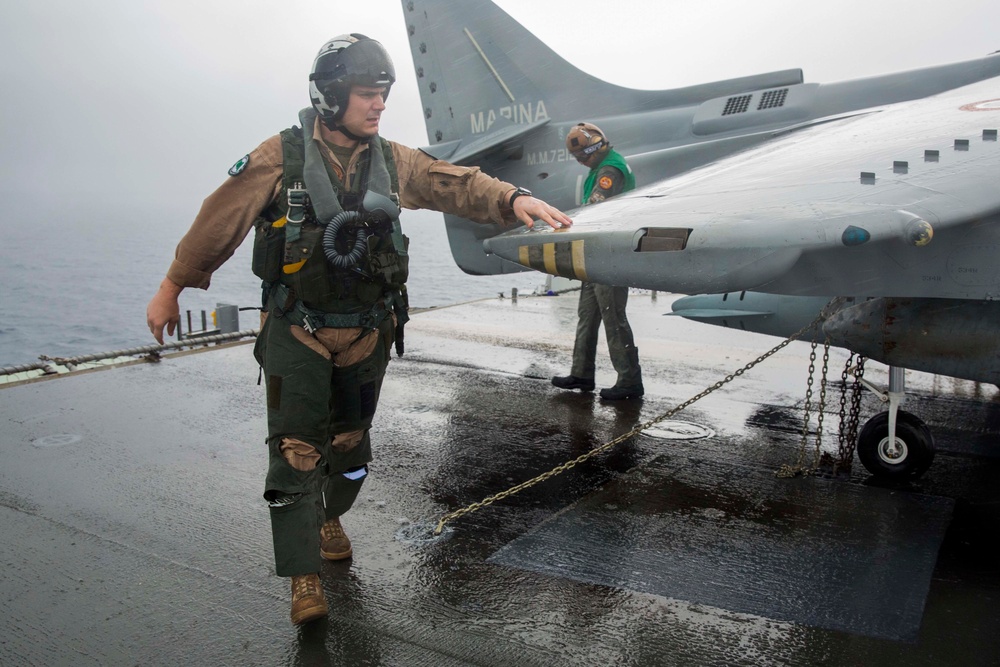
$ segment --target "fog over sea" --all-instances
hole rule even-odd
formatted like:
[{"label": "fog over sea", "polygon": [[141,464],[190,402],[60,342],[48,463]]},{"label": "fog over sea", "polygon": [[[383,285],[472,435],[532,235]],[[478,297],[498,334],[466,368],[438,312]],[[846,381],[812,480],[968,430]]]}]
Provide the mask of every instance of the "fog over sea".
[{"label": "fog over sea", "polygon": [[[0,367],[38,362],[38,356],[69,357],[141,346],[155,343],[146,325],[145,306],[155,292],[172,259],[175,245],[187,229],[191,220],[161,219],[155,212],[132,218],[115,211],[75,214],[73,219],[46,213],[42,205],[35,220],[7,220],[4,224],[3,258],[0,271],[2,301],[0,325]],[[442,214],[425,211],[404,211],[401,218],[405,235],[410,236],[410,277],[408,284],[411,308],[441,306],[475,299],[496,297],[502,292],[509,299],[512,286],[526,294],[545,283],[544,275],[532,272],[495,276],[470,276],[459,270],[452,259]],[[186,289],[180,299],[182,321],[190,308],[195,329],[200,328],[200,310],[213,311],[218,302],[253,308],[260,305],[260,281],[250,271],[252,233],[228,262],[214,276],[209,290]],[[241,329],[258,328],[256,312],[240,312]]]}]

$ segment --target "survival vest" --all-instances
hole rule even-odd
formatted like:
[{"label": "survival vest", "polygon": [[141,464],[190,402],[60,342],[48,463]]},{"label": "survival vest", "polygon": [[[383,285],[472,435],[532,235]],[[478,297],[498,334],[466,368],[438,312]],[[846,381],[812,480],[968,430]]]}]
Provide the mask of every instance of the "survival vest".
[{"label": "survival vest", "polygon": [[611,149],[601,163],[590,171],[584,185],[584,190],[581,204],[587,204],[596,183],[596,177],[600,169],[605,166],[610,166],[616,168],[623,174],[625,181],[622,192],[626,192],[634,189],[636,185],[634,175],[623,156]]},{"label": "survival vest", "polygon": [[[336,268],[324,255],[323,236],[329,219],[321,221],[316,211],[319,192],[309,193],[305,186],[307,179],[306,141],[301,128],[293,127],[280,133],[283,157],[282,195],[257,218],[252,271],[264,281],[264,299],[266,308],[269,294],[282,294],[282,302],[296,300],[296,309],[311,316],[312,326],[372,326],[372,312],[378,312],[380,320],[390,309],[397,311],[397,319],[405,322],[405,283],[408,273],[408,239],[402,233],[397,220],[377,223],[363,220],[347,226],[337,237],[338,252],[349,252],[360,224],[364,224],[368,247],[354,267]],[[376,135],[371,140],[348,184],[342,183],[328,163],[321,161],[332,188],[327,198],[326,211],[357,211],[366,192],[370,190],[386,196],[398,205],[398,177],[391,147],[387,141]],[[380,151],[379,159],[372,159],[373,151]],[[311,126],[303,117],[303,127]]]}]

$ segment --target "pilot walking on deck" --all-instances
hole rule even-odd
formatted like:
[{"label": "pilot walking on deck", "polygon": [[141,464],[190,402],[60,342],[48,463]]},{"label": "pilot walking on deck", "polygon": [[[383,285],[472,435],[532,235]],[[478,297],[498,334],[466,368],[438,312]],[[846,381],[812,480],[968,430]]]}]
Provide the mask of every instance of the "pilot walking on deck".
[{"label": "pilot walking on deck", "polygon": [[395,77],[393,65],[381,43],[358,34],[336,36],[322,47],[313,64],[309,86],[312,105],[299,113],[300,124],[270,138],[230,168],[228,179],[206,199],[190,230],[180,241],[172,265],[147,309],[148,328],[162,344],[164,326],[171,335],[179,320],[178,296],[185,287],[208,288],[212,273],[222,265],[254,227],[253,272],[263,280],[262,326],[254,351],[266,381],[269,462],[263,495],[269,505],[277,576],[291,577],[291,621],[297,625],[327,615],[327,605],[319,577],[322,561],[351,558],[353,549],[339,518],[352,507],[367,474],[373,451],[369,434],[392,345],[402,354],[402,326],[408,318],[405,291],[408,240],[400,230],[397,206],[442,211],[483,223],[528,224],[537,218],[554,227],[572,224],[566,215],[522,189],[490,177],[473,168],[455,166],[378,136],[380,118]]},{"label": "pilot walking on deck", "polygon": [[[600,395],[603,400],[620,400],[641,397],[644,392],[637,350],[626,314],[628,288],[584,282],[581,289],[578,311],[578,319],[571,375],[552,377],[551,383],[559,388],[592,391],[595,386],[595,363],[599,329],[603,322],[612,363],[618,375],[614,387],[601,389]],[[584,188],[582,205],[595,204],[635,188],[635,181],[632,171],[623,156],[614,150],[603,132],[591,123],[581,122],[572,128],[566,138],[567,149],[579,163],[590,169]]]}]

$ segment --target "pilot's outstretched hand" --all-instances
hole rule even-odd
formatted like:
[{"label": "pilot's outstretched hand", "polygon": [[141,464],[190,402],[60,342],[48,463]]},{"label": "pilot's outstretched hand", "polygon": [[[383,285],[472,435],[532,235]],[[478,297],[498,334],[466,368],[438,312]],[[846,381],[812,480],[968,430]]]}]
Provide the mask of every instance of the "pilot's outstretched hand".
[{"label": "pilot's outstretched hand", "polygon": [[163,332],[165,326],[168,336],[172,336],[180,320],[178,298],[183,289],[168,278],[164,278],[159,289],[147,306],[147,324],[154,337],[160,344],[164,344]]},{"label": "pilot's outstretched hand", "polygon": [[531,196],[520,196],[515,199],[513,206],[513,211],[516,217],[528,227],[533,228],[535,219],[540,219],[553,228],[569,227],[573,224],[571,219],[566,214],[542,200]]}]

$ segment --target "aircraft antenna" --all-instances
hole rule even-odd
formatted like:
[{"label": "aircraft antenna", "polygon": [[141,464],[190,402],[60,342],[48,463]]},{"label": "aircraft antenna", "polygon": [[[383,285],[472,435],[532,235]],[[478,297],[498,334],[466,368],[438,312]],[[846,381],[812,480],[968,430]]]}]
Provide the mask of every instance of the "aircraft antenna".
[{"label": "aircraft antenna", "polygon": [[486,55],[474,38],[468,28],[463,28],[464,32],[479,54],[511,102],[515,102],[515,98]]}]

